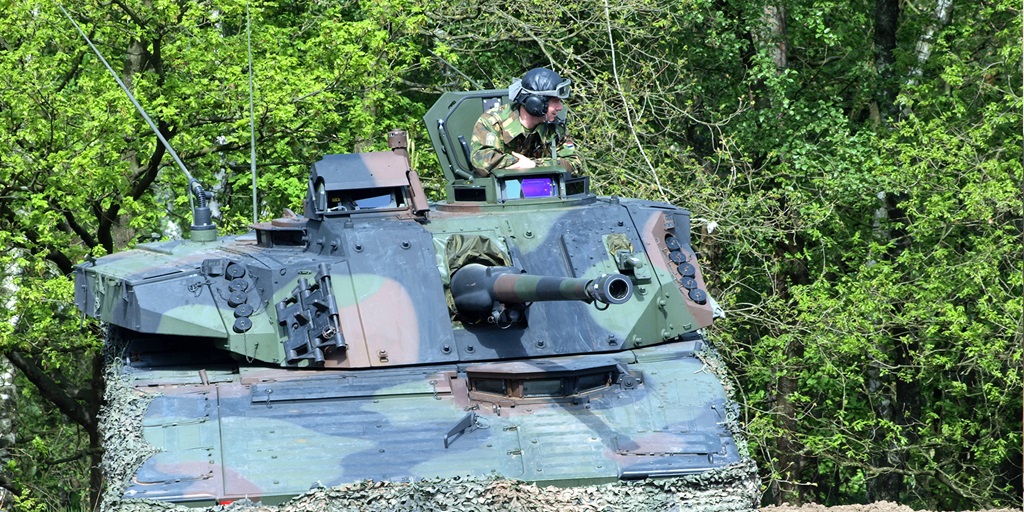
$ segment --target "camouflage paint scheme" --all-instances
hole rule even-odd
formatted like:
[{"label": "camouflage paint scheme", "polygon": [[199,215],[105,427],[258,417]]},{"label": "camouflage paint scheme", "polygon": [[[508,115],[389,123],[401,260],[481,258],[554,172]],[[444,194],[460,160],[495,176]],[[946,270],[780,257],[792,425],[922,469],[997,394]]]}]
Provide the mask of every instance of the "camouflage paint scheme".
[{"label": "camouflage paint scheme", "polygon": [[555,144],[559,158],[557,162],[549,162],[549,164],[560,165],[574,174],[578,174],[583,169],[572,138],[567,136],[563,115],[559,111],[558,123],[542,123],[529,133],[520,120],[519,108],[510,104],[504,104],[499,107],[487,111],[474,126],[470,144],[473,169],[478,176],[486,176],[495,168],[506,168],[516,163],[519,159],[510,153],[514,151],[532,159],[545,159],[551,156],[550,145]]},{"label": "camouflage paint scheme", "polygon": [[[448,181],[448,202],[428,205],[415,171],[410,168],[402,131],[388,135],[393,151],[329,156],[312,165],[306,211],[254,226],[254,232],[205,242],[180,241],[149,244],[83,264],[76,268],[76,304],[129,340],[123,374],[138,390],[155,394],[142,424],[144,439],[159,450],[140,467],[124,496],[202,505],[247,497],[276,503],[314,487],[368,479],[405,481],[423,478],[495,475],[547,484],[569,485],[690,474],[733,464],[741,459],[725,420],[728,403],[722,384],[695,355],[707,343],[699,331],[722,314],[708,294],[689,240],[689,212],[667,204],[590,195],[588,180],[555,167],[474,177],[462,142],[485,107],[502,97],[504,90],[445,94],[425,118]],[[546,296],[534,283],[550,280],[521,279],[518,292],[533,303],[500,303],[478,315],[449,308],[453,238],[491,244],[516,272],[593,282],[605,274],[629,283],[630,292],[619,305]],[[511,309],[523,313],[516,319],[497,314]],[[517,190],[531,190],[526,198],[512,197]]]}]

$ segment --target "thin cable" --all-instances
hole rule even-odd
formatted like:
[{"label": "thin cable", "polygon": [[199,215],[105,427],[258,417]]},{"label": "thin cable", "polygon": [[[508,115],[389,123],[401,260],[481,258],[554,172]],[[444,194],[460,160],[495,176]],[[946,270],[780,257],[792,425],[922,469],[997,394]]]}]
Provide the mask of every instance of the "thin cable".
[{"label": "thin cable", "polygon": [[657,174],[636,134],[636,130],[631,119],[629,107],[622,88],[617,71],[616,56],[613,37],[610,20],[610,11],[608,1],[604,0],[604,7],[606,18],[606,25],[609,38],[613,71],[613,75],[615,79],[616,87],[622,101],[627,121],[636,144],[649,168],[663,201],[669,202],[666,194],[661,185]]},{"label": "thin cable", "polygon": [[255,138],[254,118],[253,79],[251,41],[251,28],[249,7],[249,3],[246,1],[247,31],[247,47],[249,71],[250,126],[251,136],[251,155],[250,159],[251,163],[252,186],[253,200],[253,223],[257,223],[257,182]]}]

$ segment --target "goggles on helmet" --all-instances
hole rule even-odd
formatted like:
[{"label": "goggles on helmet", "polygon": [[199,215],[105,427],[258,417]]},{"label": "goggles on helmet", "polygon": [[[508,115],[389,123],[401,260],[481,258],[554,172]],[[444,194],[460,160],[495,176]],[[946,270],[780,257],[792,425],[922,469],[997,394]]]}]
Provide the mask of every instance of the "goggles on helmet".
[{"label": "goggles on helmet", "polygon": [[534,91],[524,88],[522,89],[527,93],[544,96],[553,97],[557,97],[561,99],[566,99],[570,97],[570,90],[571,80],[567,79],[559,84],[554,90]]},{"label": "goggles on helmet", "polygon": [[551,90],[537,91],[528,89],[522,86],[521,79],[514,79],[513,83],[511,87],[509,96],[514,100],[520,93],[551,97],[557,97],[561,99],[566,99],[570,97],[570,90],[571,80],[567,79],[560,83],[556,88]]}]

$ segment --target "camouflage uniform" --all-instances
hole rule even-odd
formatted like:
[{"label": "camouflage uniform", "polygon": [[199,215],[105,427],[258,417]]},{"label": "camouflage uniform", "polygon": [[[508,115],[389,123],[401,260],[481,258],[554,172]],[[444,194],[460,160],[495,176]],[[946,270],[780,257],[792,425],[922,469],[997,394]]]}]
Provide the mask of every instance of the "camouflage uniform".
[{"label": "camouflage uniform", "polygon": [[484,113],[475,125],[471,143],[471,158],[474,171],[481,176],[487,176],[495,168],[506,168],[515,164],[518,160],[511,152],[516,152],[538,161],[538,166],[556,165],[551,158],[551,141],[555,140],[557,159],[557,163],[576,176],[582,172],[581,160],[576,151],[572,138],[566,135],[564,124],[555,124],[541,123],[532,130],[527,130],[520,121],[518,106],[501,105]]}]

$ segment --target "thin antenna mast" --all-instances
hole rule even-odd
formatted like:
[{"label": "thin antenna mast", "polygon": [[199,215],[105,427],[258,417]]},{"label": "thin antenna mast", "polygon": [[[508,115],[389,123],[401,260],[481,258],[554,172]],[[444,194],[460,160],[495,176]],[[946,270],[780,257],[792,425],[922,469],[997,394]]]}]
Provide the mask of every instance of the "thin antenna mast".
[{"label": "thin antenna mast", "polygon": [[253,205],[253,223],[258,223],[257,212],[257,180],[255,138],[253,96],[253,76],[252,63],[251,40],[251,27],[249,5],[249,1],[246,2],[247,32],[247,48],[249,71],[250,126],[251,136],[251,165],[252,183]]},{"label": "thin antenna mast", "polygon": [[188,179],[190,190],[198,202],[198,206],[193,206],[193,224],[191,228],[191,240],[196,241],[211,241],[216,239],[216,227],[212,222],[212,215],[207,203],[208,197],[201,185],[189,172],[175,151],[142,107],[117,74],[77,23],[64,8],[61,4],[57,4],[59,8],[71,22],[97,56],[125,93],[162,144]]}]

